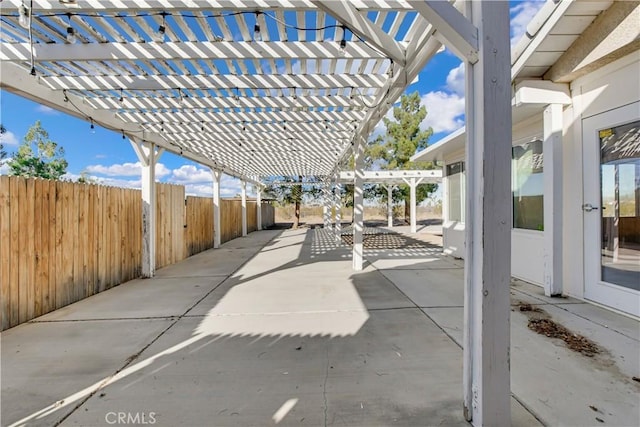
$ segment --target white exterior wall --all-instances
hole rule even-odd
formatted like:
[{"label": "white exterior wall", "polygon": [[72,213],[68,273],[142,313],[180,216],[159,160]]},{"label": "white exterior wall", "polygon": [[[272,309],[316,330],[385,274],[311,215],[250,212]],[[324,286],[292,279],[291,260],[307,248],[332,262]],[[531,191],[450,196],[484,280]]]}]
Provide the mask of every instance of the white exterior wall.
[{"label": "white exterior wall", "polygon": [[[465,224],[461,222],[449,220],[448,202],[449,196],[449,183],[446,174],[446,165],[443,169],[443,226],[442,230],[443,234],[443,252],[448,255],[458,258],[464,258],[465,250]],[[464,150],[451,154],[444,158],[445,165],[451,164],[460,161],[464,161],[465,157]]]},{"label": "white exterior wall", "polygon": [[543,249],[544,241],[544,237],[543,232],[533,230],[519,229],[512,229],[511,238],[512,245],[511,272],[512,276],[543,287],[544,279]]},{"label": "white exterior wall", "polygon": [[563,162],[564,176],[564,222],[563,281],[563,293],[578,298],[584,298],[584,244],[584,231],[582,206],[584,189],[583,182],[583,151],[582,120],[595,115],[638,101],[640,97],[640,52],[635,52],[572,82],[571,91],[573,105],[565,110],[565,126]]},{"label": "white exterior wall", "polygon": [[[543,256],[543,232],[531,230],[512,229],[512,253],[511,262],[512,276],[542,286],[544,269]],[[448,221],[448,182],[445,176],[443,182],[443,213],[444,217],[443,226],[443,253],[458,258],[464,258],[465,248],[465,226],[464,222]],[[516,144],[523,143],[536,137],[542,137],[542,115],[524,121],[514,126],[512,141]],[[459,152],[445,157],[445,163],[449,164],[464,160],[464,152]]]}]

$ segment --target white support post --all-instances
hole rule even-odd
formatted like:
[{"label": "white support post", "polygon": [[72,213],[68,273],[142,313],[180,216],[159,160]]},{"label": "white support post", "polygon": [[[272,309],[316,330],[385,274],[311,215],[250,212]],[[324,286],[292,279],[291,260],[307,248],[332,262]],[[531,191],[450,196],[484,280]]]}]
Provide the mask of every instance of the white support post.
[{"label": "white support post", "polygon": [[335,204],[336,208],[335,215],[335,232],[337,245],[342,243],[341,228],[341,223],[342,219],[341,214],[342,205],[341,194],[341,184],[336,182],[335,191]]},{"label": "white support post", "polygon": [[325,229],[329,227],[329,199],[330,201],[329,194],[328,183],[324,183],[322,189],[322,198],[321,196],[323,211],[323,225]]},{"label": "white support post", "polygon": [[356,136],[353,149],[354,153],[354,204],[353,227],[353,269],[360,272],[363,268],[364,257],[363,250],[364,211],[363,201],[364,202],[363,186],[364,180],[364,142],[360,136]]},{"label": "white support post", "polygon": [[410,232],[414,234],[417,232],[417,222],[416,218],[417,214],[416,203],[416,188],[417,186],[415,178],[411,178],[410,183]]},{"label": "white support post", "polygon": [[243,237],[247,236],[247,212],[246,189],[246,181],[242,181],[241,186],[241,200],[242,212],[241,216],[242,224],[242,235]]},{"label": "white support post", "polygon": [[402,179],[408,184],[410,188],[410,233],[417,233],[417,204],[416,189],[418,185],[422,182],[424,178],[417,178],[413,177],[408,180],[406,179]]},{"label": "white support post", "polygon": [[562,142],[563,120],[563,106],[559,104],[550,104],[545,109],[543,115],[544,140],[543,146],[544,214],[544,285],[545,295],[549,296],[560,295],[562,291],[562,214]]},{"label": "white support post", "polygon": [[387,189],[387,194],[388,198],[387,205],[388,227],[391,228],[393,227],[393,185],[389,185],[385,188]]},{"label": "white support post", "polygon": [[142,166],[141,179],[142,211],[142,262],[141,271],[142,277],[152,278],[155,273],[156,241],[156,199],[155,176],[155,167],[158,159],[163,151],[157,150],[155,144],[130,140],[130,142],[139,159]]},{"label": "white support post", "polygon": [[219,248],[221,243],[221,229],[220,206],[220,187],[222,172],[218,170],[212,169],[213,177],[213,208],[214,230],[214,248]]},{"label": "white support post", "polygon": [[503,426],[511,424],[509,355],[510,339],[510,313],[511,207],[511,104],[510,52],[509,39],[509,2],[483,1],[467,3],[467,14],[478,29],[479,59],[475,64],[466,63],[467,177],[466,195],[467,199],[464,315],[463,364],[464,409],[466,418],[476,426]]},{"label": "white support post", "polygon": [[258,231],[262,230],[262,210],[261,193],[261,189],[258,185],[256,188],[256,205],[257,213],[256,211],[257,217],[257,229]]}]

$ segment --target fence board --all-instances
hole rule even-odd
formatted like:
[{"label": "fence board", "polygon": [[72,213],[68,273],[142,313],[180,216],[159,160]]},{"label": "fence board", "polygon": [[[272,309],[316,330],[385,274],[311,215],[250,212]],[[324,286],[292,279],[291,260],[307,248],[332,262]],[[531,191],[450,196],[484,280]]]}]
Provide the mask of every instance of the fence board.
[{"label": "fence board", "polygon": [[[0,311],[0,331],[137,277],[141,274],[142,220],[141,214],[142,204],[140,191],[95,185],[0,176]],[[157,268],[169,265],[213,246],[213,206],[211,198],[185,196],[184,186],[157,184]],[[241,236],[241,202],[237,200],[221,200],[221,226],[222,242]],[[255,202],[248,201],[247,222],[249,231],[255,230],[257,217]],[[263,225],[273,216],[273,207],[263,205]]]},{"label": "fence board", "polygon": [[40,293],[39,298],[40,304],[39,311],[37,315],[41,315],[48,312],[49,298],[49,231],[50,226],[49,222],[50,218],[49,213],[50,181],[46,180],[40,180],[40,193],[39,198],[41,214],[40,219],[40,239],[36,244],[36,248],[40,265],[37,281],[36,290]]},{"label": "fence board", "polygon": [[1,312],[0,323],[0,331],[8,328],[11,324],[11,313],[12,309],[10,272],[11,240],[11,209],[9,191],[9,179],[5,176],[0,176],[0,243],[0,275],[0,308]]},{"label": "fence board", "polygon": [[42,184],[43,180],[39,179],[34,181],[34,201],[33,232],[33,238],[30,243],[33,251],[33,276],[31,282],[31,286],[33,297],[33,312],[30,314],[34,317],[42,315],[42,296],[41,285],[43,267],[42,262],[42,208],[43,188]]},{"label": "fence board", "polygon": [[55,308],[62,307],[64,304],[62,292],[63,280],[63,253],[64,249],[63,244],[64,225],[63,202],[64,198],[63,191],[63,183],[59,182],[55,182],[56,192],[56,204],[55,208],[56,222],[56,231],[55,242],[56,246],[55,263],[57,268],[53,270],[55,279],[54,282]]}]

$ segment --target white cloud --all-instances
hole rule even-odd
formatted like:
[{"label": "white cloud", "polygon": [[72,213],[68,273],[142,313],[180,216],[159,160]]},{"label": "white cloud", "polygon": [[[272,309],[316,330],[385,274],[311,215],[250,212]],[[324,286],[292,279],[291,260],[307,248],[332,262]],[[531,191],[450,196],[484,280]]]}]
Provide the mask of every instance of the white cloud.
[{"label": "white cloud", "polygon": [[539,1],[526,1],[518,4],[510,9],[511,21],[510,19],[511,31],[511,46],[514,46],[526,32],[526,28],[536,14],[544,4],[546,2],[538,0]]},{"label": "white cloud", "polygon": [[459,95],[464,95],[465,91],[465,72],[464,61],[458,67],[451,69],[446,78],[447,88]]},{"label": "white cloud", "polygon": [[212,197],[213,190],[212,185],[200,184],[185,184],[185,190],[186,194],[191,196],[208,197]]},{"label": "white cloud", "polygon": [[457,94],[452,94],[442,91],[434,91],[426,94],[421,97],[421,102],[427,109],[427,116],[420,126],[424,129],[432,126],[434,133],[455,131],[464,125],[464,121],[463,116],[465,112],[465,101],[464,97]]},{"label": "white cloud", "polygon": [[38,105],[35,110],[37,112],[49,115],[56,115],[60,114],[60,112],[56,110],[45,105]]},{"label": "white cloud", "polygon": [[11,158],[5,158],[0,165],[0,175],[8,175],[10,170],[9,166],[8,166],[7,162],[11,160]]},{"label": "white cloud", "polygon": [[108,178],[93,176],[89,176],[89,178],[102,185],[117,187],[126,188],[141,189],[141,180],[126,180],[120,179]]},{"label": "white cloud", "polygon": [[6,131],[4,134],[0,134],[0,143],[4,145],[4,146],[15,145],[19,145],[19,141],[15,134],[14,133],[10,131]]},{"label": "white cloud", "polygon": [[168,179],[172,182],[183,184],[190,183],[211,183],[213,178],[210,170],[202,168],[199,168],[193,165],[184,165],[179,168],[172,170],[171,177]]},{"label": "white cloud", "polygon": [[[90,173],[111,176],[140,176],[142,171],[141,162],[132,163],[114,164],[109,166],[101,165],[91,165],[87,166],[86,171]],[[156,164],[155,172],[157,177],[165,176],[171,174],[171,170],[161,163]]]}]

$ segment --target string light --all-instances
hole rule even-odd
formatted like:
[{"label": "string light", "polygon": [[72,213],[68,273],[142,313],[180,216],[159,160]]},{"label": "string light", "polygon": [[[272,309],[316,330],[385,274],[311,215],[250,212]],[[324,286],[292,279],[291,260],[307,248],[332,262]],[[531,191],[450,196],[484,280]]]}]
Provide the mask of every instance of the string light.
[{"label": "string light", "polygon": [[93,119],[90,116],[90,133],[95,133],[95,128]]},{"label": "string light", "polygon": [[234,90],[233,101],[236,107],[239,107],[240,105],[239,89],[236,87]]},{"label": "string light", "polygon": [[67,95],[66,90],[63,90],[63,102],[69,102],[69,99]]},{"label": "string light", "polygon": [[18,22],[20,26],[26,29],[30,28],[29,27],[30,16],[30,12],[24,4],[21,4],[18,8],[19,17]]},{"label": "string light", "polygon": [[346,43],[347,45],[346,36],[346,28],[343,24],[342,29],[342,38],[339,43],[339,52],[342,57],[346,54]]},{"label": "string light", "polygon": [[244,121],[242,121],[242,131],[246,131],[246,122]]},{"label": "string light", "polygon": [[256,14],[256,21],[254,27],[254,31],[253,40],[256,41],[262,41],[261,30],[258,19],[259,19],[259,17],[262,12],[257,11],[255,14]]},{"label": "string light", "polygon": [[166,14],[167,13],[163,12],[161,13],[162,19],[162,24],[160,24],[157,31],[152,34],[152,39],[156,42],[160,43],[164,42],[166,29],[165,26],[165,18]]},{"label": "string light", "polygon": [[202,121],[201,124],[201,131],[204,131],[205,130],[204,125],[204,121]]},{"label": "string light", "polygon": [[77,38],[75,30],[71,25],[71,14],[68,14],[69,24],[69,25],[66,30],[67,33],[66,38],[67,43],[72,44],[76,43],[77,42]]},{"label": "string light", "polygon": [[123,140],[126,139],[125,135],[124,130],[121,130],[122,134],[122,138]]},{"label": "string light", "polygon": [[123,91],[122,87],[120,90],[120,94],[119,101],[121,104],[124,102]]}]

